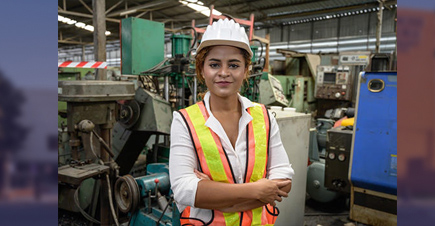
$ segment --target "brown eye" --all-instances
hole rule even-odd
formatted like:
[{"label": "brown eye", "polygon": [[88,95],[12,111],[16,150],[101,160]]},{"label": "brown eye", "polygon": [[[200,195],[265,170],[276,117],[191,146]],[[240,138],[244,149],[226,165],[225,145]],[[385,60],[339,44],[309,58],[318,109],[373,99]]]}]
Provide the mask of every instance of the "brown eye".
[{"label": "brown eye", "polygon": [[220,65],[216,63],[212,63],[208,65],[210,66],[210,67],[214,69],[214,68],[218,68],[219,66]]}]

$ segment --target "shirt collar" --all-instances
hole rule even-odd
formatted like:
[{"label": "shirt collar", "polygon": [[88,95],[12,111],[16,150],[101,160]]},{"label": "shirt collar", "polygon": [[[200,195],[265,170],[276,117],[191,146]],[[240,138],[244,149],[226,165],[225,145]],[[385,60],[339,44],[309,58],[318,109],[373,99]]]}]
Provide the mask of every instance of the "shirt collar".
[{"label": "shirt collar", "polygon": [[[241,96],[238,92],[238,98],[242,108],[242,117],[241,117],[244,121],[249,122],[253,119],[251,115],[247,112],[247,108],[255,106],[253,105],[255,104],[245,97]],[[209,91],[205,94],[204,99],[206,109],[210,116],[209,118],[205,124],[206,126],[210,127],[210,123],[213,121],[218,121],[213,115],[213,114],[210,109],[210,93]]]}]

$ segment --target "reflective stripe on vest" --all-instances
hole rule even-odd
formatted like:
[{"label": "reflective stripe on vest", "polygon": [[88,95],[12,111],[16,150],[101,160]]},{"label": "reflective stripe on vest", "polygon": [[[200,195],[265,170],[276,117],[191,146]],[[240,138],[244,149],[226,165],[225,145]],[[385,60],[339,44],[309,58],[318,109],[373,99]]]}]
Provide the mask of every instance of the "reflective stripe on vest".
[{"label": "reflective stripe on vest", "polygon": [[[235,183],[234,176],[228,157],[217,134],[205,125],[205,123],[209,117],[203,101],[179,111],[188,127],[201,171],[209,176],[211,180],[226,183]],[[254,118],[247,126],[247,151],[246,168],[244,180],[245,183],[254,182],[262,178],[266,177],[266,173],[268,158],[270,131],[270,122],[268,113],[266,108],[262,105],[254,103],[254,106],[247,109],[248,113]],[[222,213],[221,211],[213,210],[213,218],[207,223],[190,217],[190,206],[183,211],[181,218],[182,225],[201,225],[205,224],[222,225],[271,225],[275,222],[276,216],[271,216],[264,206],[251,210],[242,212],[230,213]],[[274,207],[269,206],[269,209]]]}]

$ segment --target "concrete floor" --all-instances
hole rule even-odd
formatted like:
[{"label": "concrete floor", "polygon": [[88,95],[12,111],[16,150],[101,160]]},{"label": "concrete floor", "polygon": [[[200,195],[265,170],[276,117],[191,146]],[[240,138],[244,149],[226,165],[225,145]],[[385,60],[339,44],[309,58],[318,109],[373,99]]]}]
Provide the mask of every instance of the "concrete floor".
[{"label": "concrete floor", "polygon": [[[300,226],[367,226],[364,224],[353,221],[349,219],[349,210],[348,205],[346,202],[346,197],[341,197],[333,202],[327,203],[321,203],[311,199],[306,200],[305,206],[305,210],[304,225]],[[88,221],[79,213],[73,213],[59,209],[58,216],[58,225],[63,225],[82,226],[87,225]]]},{"label": "concrete floor", "polygon": [[349,219],[349,211],[348,202],[345,197],[341,197],[329,203],[321,203],[316,201],[312,199],[307,199],[305,205],[305,219],[304,226],[365,226],[365,224],[360,223],[353,221]]}]

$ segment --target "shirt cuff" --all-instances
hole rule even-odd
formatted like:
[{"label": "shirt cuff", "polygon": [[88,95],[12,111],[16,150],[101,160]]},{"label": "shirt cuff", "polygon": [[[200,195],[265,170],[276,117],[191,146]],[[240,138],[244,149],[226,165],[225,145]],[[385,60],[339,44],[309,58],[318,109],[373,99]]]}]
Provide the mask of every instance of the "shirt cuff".
[{"label": "shirt cuff", "polygon": [[290,164],[289,163],[288,167],[278,167],[274,169],[270,169],[269,175],[268,179],[272,180],[273,179],[292,179],[293,175],[294,175],[294,171]]},{"label": "shirt cuff", "polygon": [[174,198],[176,202],[180,212],[184,210],[187,206],[191,206],[194,207],[196,196],[197,186],[200,179],[196,177],[193,178],[185,179],[184,183],[180,183],[177,187],[179,188],[173,190],[180,190],[177,192],[174,191]]}]

